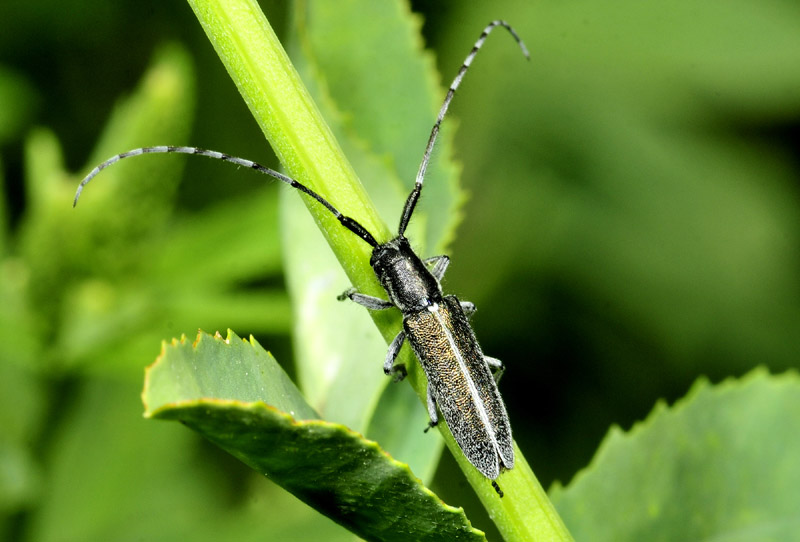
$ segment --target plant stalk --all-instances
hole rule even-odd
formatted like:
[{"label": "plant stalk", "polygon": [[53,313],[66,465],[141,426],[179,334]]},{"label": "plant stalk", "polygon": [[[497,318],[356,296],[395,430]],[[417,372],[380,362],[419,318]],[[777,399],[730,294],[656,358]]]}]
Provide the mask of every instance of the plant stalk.
[{"label": "plant stalk", "polygon": [[[278,157],[291,176],[322,195],[343,214],[353,217],[375,236],[379,242],[385,242],[393,236],[384,224],[296,72],[259,6],[255,0],[188,0],[211,42]],[[491,485],[466,459],[443,423],[439,431],[506,541],[571,541],[572,538],[530,469],[519,449],[515,446],[516,466],[497,479],[506,494],[501,499]],[[371,250],[368,245],[341,226],[329,211],[308,197],[303,198],[353,285],[360,291],[370,295],[381,296],[385,294],[368,264]],[[426,396],[427,382],[413,355],[404,354],[410,382],[424,404]],[[373,317],[387,342],[400,330],[398,314],[388,318],[372,312]]]}]

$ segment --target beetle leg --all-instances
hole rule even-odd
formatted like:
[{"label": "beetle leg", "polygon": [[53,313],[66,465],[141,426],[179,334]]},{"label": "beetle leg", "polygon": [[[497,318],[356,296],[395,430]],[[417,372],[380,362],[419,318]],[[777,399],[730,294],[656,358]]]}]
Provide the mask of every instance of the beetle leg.
[{"label": "beetle leg", "polygon": [[500,498],[504,497],[504,493],[499,486],[495,480],[491,480],[491,484]]},{"label": "beetle leg", "polygon": [[430,422],[423,432],[427,433],[429,429],[436,426],[439,422],[435,400],[432,394],[430,384],[427,389],[427,407],[430,418]]},{"label": "beetle leg", "polygon": [[475,313],[477,309],[473,302],[465,301],[460,301],[460,305],[466,316],[469,318]]},{"label": "beetle leg", "polygon": [[338,296],[337,295],[337,300],[342,301],[348,298],[353,301],[371,310],[382,310],[394,307],[394,305],[389,301],[379,298],[359,293],[355,288],[350,288]]},{"label": "beetle leg", "polygon": [[434,264],[430,271],[437,280],[441,281],[448,267],[450,262],[450,258],[446,255],[441,255],[425,259],[423,262],[427,265]]},{"label": "beetle leg", "polygon": [[491,357],[484,355],[484,359],[491,370],[492,370],[494,379],[497,384],[505,371],[505,367],[502,361],[496,358]]},{"label": "beetle leg", "polygon": [[387,375],[393,375],[395,383],[404,379],[407,373],[404,365],[400,364],[396,366],[394,364],[396,358],[402,346],[405,339],[405,331],[400,331],[390,344],[385,360],[384,367],[384,373]]}]

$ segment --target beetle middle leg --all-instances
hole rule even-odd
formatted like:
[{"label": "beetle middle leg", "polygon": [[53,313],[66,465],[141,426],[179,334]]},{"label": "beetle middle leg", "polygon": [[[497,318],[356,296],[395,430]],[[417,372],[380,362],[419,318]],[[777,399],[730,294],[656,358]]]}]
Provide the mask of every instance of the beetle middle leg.
[{"label": "beetle middle leg", "polygon": [[394,304],[389,301],[380,298],[359,293],[355,288],[350,288],[338,296],[337,295],[337,300],[342,301],[348,298],[358,304],[372,310],[384,310],[394,307]]},{"label": "beetle middle leg", "polygon": [[505,366],[501,360],[488,356],[484,355],[484,359],[487,364],[492,372],[495,382],[498,384],[505,370]]}]

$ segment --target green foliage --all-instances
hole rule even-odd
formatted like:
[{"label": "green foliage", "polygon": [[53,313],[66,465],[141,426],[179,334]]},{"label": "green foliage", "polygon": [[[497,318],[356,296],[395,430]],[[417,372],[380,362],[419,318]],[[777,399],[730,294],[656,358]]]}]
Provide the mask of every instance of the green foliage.
[{"label": "green foliage", "polygon": [[800,497],[800,474],[793,452],[800,447],[800,418],[793,413],[800,412],[800,379],[795,371],[774,378],[762,370],[755,370],[739,380],[728,380],[715,387],[702,379],[672,409],[660,402],[646,420],[636,425],[627,434],[614,427],[602,443],[592,463],[576,477],[568,489],[557,487],[550,493],[577,540],[615,541],[620,540],[645,540],[652,541],[721,539],[759,541],[796,540],[800,539],[800,518],[796,512]]},{"label": "green foliage", "polygon": [[[393,230],[445,85],[485,23],[500,16],[513,23],[532,50],[528,66],[502,36],[493,36],[458,93],[410,237],[425,256],[447,251],[454,259],[444,287],[478,304],[474,322],[485,351],[504,360],[509,368],[501,386],[520,447],[542,480],[567,479],[589,462],[572,483],[554,486],[551,498],[578,540],[797,539],[798,431],[800,386],[794,372],[772,377],[763,369],[715,386],[702,380],[671,408],[701,373],[717,381],[762,365],[774,372],[797,366],[800,333],[796,150],[782,137],[796,129],[800,100],[800,14],[791,2],[677,2],[647,7],[628,0],[582,1],[567,3],[438,3],[424,16],[427,45],[438,50],[439,79],[418,35],[421,19],[400,2],[296,2],[287,18],[282,3],[263,3],[272,24],[288,19],[282,41],[374,205],[340,192],[342,184],[318,189],[384,237]],[[352,282],[373,280],[363,255],[338,253],[348,266],[344,275],[290,188],[262,185],[252,174],[199,159],[186,161],[179,157],[148,157],[116,165],[90,187],[76,212],[68,207],[80,176],[109,155],[144,144],[192,143],[263,160],[261,138],[188,10],[145,0],[109,3],[89,0],[79,12],[47,1],[3,7],[0,43],[0,179],[0,530],[11,540],[352,540],[352,535],[261,476],[221,453],[187,430],[141,419],[141,368],[155,357],[160,340],[205,329],[236,329],[269,344],[328,428],[336,422],[375,440],[448,503],[464,506],[470,522],[495,540],[501,537],[464,485],[462,473],[446,478],[447,458],[434,479],[441,439],[421,434],[426,412],[408,386],[390,386],[379,369],[386,348],[362,309],[333,299]],[[502,514],[536,532],[537,523],[523,518],[540,504],[519,498],[523,464],[500,480],[507,494]],[[238,373],[237,379],[212,378],[205,394],[246,401],[259,400],[260,380]],[[283,166],[303,180],[328,182],[328,157],[297,156],[278,144]],[[338,425],[331,434],[409,481],[408,471]],[[89,150],[114,95],[128,92],[151,50],[157,51],[139,86],[116,106],[97,148]],[[204,337],[200,345],[220,347],[206,360],[236,364],[228,349],[256,347]],[[295,111],[276,105],[269,115],[286,131],[303,124]],[[191,422],[201,424],[235,413],[229,428],[245,419],[227,405]],[[655,402],[656,411],[628,432],[614,428],[590,459],[608,426],[642,420]],[[463,182],[472,197],[464,203],[452,149],[464,160]],[[395,315],[377,319],[385,338],[398,323]],[[270,408],[247,406],[248,420],[264,420]],[[201,67],[196,82],[187,51],[171,43],[178,37]],[[426,512],[462,518],[440,503]],[[288,434],[301,424],[273,416]],[[286,337],[292,331],[295,357],[291,367]],[[194,351],[189,344],[175,344],[171,354]],[[197,99],[197,129],[188,135]],[[163,397],[176,392],[167,378]],[[403,517],[421,529],[426,520]],[[449,251],[461,213],[465,218]]]},{"label": "green foliage", "polygon": [[[80,177],[103,157],[146,143],[185,140],[191,123],[194,81],[192,63],[182,46],[161,47],[137,89],[117,106],[96,150],[77,176],[65,171],[59,145],[51,131],[33,130],[26,141],[26,208],[12,229],[5,231],[0,286],[0,361],[0,459],[0,526],[13,539],[123,539],[122,531],[133,539],[172,540],[188,532],[251,532],[245,509],[226,500],[225,477],[193,475],[201,462],[186,460],[187,454],[209,453],[188,435],[155,428],[141,420],[140,390],[143,361],[153,357],[161,340],[177,331],[190,333],[199,326],[220,329],[227,322],[256,332],[280,335],[290,330],[289,300],[281,287],[247,285],[253,281],[275,281],[280,272],[278,235],[268,215],[277,215],[277,198],[270,186],[249,195],[234,195],[201,213],[177,214],[172,210],[183,161],[179,158],[131,161],[109,170],[74,211],[69,203]],[[309,524],[334,536],[342,530],[289,501],[273,509],[288,530]],[[271,497],[268,490],[256,487],[249,493],[255,501]],[[184,512],[175,514],[170,503],[184,502]],[[131,525],[134,517],[150,518]],[[192,519],[198,513],[209,520]]]},{"label": "green foliage", "polygon": [[[471,528],[462,510],[447,506],[424,487],[407,466],[392,459],[377,445],[342,425],[320,420],[273,358],[254,341],[245,342],[230,331],[226,339],[200,334],[193,345],[184,338],[167,346],[155,364],[149,368],[143,397],[147,417],[179,420],[318,510],[367,540],[455,540],[486,540],[481,533]],[[234,396],[237,400],[214,399]]]},{"label": "green foliage", "polygon": [[[293,176],[326,195],[343,213],[354,217],[373,232],[378,232],[364,216],[369,216],[370,206],[355,213],[347,209],[364,196],[361,186],[337,145],[332,141],[330,131],[309,100],[307,93],[265,19],[253,2],[246,0],[193,0],[191,4],[202,25],[263,130]],[[502,500],[488,482],[467,462],[463,462],[461,451],[444,424],[438,428],[477,494],[494,518],[498,528],[507,540],[524,540],[535,536],[568,541],[569,536],[541,487],[526,464],[522,452],[515,452],[518,467],[503,477],[503,483],[514,490],[513,495]],[[344,230],[324,207],[308,198],[312,215],[317,219],[331,246],[353,283],[360,291],[372,293],[376,279],[371,271],[362,273],[364,242]],[[398,360],[408,368],[410,380],[423,405],[426,400],[426,382],[407,350]],[[355,396],[367,397],[366,406],[371,407],[370,388],[343,382],[339,386],[356,393],[341,396],[341,400],[357,404],[351,411],[360,412]],[[372,316],[388,342],[400,329],[393,317],[377,313]],[[353,373],[341,364],[336,365],[311,359],[315,371],[335,375],[337,369],[350,381]],[[342,22],[357,24],[359,20],[345,10],[335,9],[327,15],[340,17]],[[333,320],[317,329],[338,328],[338,320]],[[319,261],[310,253],[311,259],[301,261],[304,267]],[[292,237],[288,250],[299,244],[300,239]],[[392,11],[386,15],[402,16],[402,11]],[[524,509],[517,504],[526,501],[529,505]],[[318,281],[307,278],[315,289]],[[406,438],[422,438],[409,432]],[[321,180],[322,172],[331,177]],[[274,108],[283,113],[276,116]],[[345,208],[338,201],[347,202]]]}]

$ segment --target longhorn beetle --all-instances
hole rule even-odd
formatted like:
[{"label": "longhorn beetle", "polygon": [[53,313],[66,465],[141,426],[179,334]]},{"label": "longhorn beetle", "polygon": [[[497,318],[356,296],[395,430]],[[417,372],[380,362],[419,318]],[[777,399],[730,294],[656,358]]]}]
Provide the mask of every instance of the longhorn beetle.
[{"label": "longhorn beetle", "polygon": [[382,245],[357,221],[342,214],[320,195],[294,179],[252,161],[222,153],[193,147],[161,146],[140,148],[119,154],[98,165],[80,183],[72,206],[76,205],[83,189],[101,170],[125,158],[150,153],[174,153],[193,154],[222,160],[253,169],[285,183],[315,199],[332,213],[341,224],[372,247],[370,263],[389,299],[385,300],[360,293],[351,287],[337,299],[349,299],[371,310],[399,309],[403,316],[403,328],[391,342],[384,363],[384,372],[400,381],[405,375],[405,367],[393,365],[403,343],[408,340],[427,377],[427,407],[430,417],[429,429],[438,423],[437,405],[463,454],[492,484],[499,495],[504,496],[495,480],[502,471],[514,468],[514,459],[510,423],[496,384],[504,369],[502,362],[483,354],[468,319],[475,310],[473,303],[462,302],[454,295],[443,295],[440,283],[449,264],[449,256],[443,255],[422,260],[413,250],[404,234],[420,196],[427,167],[443,120],[453,97],[471,63],[492,30],[498,26],[504,27],[516,41],[525,57],[529,59],[527,48],[512,27],[504,21],[495,20],[485,28],[464,61],[449,88],[429,137],[413,188],[403,208],[397,236]]}]

